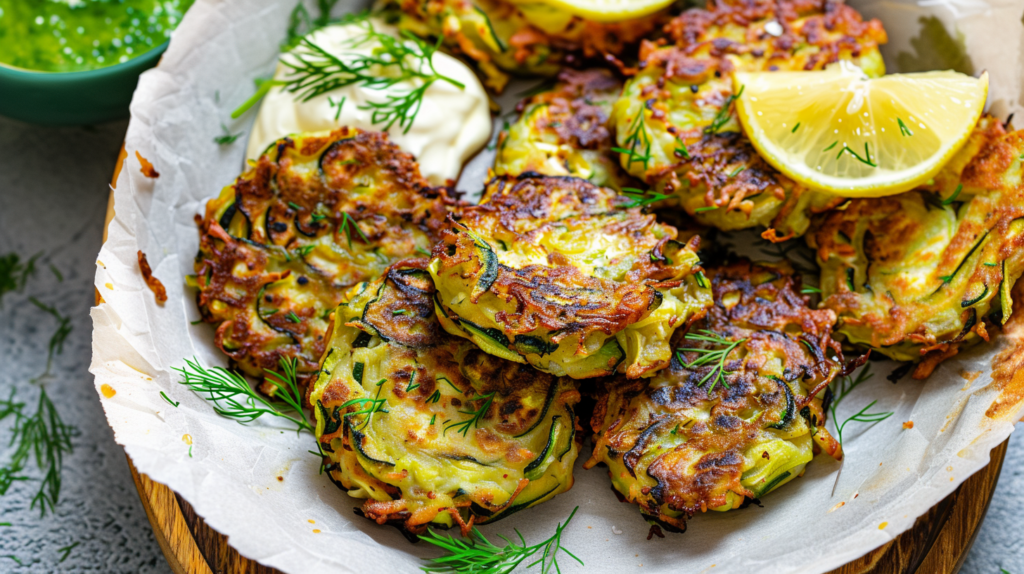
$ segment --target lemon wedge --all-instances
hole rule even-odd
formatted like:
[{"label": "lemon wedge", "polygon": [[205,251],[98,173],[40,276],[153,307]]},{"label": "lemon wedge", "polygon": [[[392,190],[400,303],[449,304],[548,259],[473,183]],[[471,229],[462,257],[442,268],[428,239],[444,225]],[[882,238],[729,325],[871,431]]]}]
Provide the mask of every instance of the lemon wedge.
[{"label": "lemon wedge", "polygon": [[814,189],[848,197],[877,197],[907,191],[930,180],[966,141],[984,109],[988,87],[987,72],[976,78],[950,71],[890,75],[872,79],[846,61],[821,72],[737,72],[734,76],[737,113],[745,132],[764,159],[792,179]]},{"label": "lemon wedge", "polygon": [[[675,0],[541,0],[540,3],[589,20],[602,23],[614,23],[643,17],[654,13],[671,5]],[[512,0],[516,4],[531,4],[537,0]]]}]

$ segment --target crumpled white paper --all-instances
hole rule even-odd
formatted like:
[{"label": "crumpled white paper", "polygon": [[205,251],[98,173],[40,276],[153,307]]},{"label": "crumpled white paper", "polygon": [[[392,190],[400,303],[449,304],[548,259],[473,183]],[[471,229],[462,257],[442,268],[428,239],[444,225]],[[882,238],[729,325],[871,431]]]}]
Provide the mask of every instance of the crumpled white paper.
[{"label": "crumpled white paper", "polygon": [[[243,555],[288,573],[415,572],[421,558],[441,553],[424,542],[413,546],[393,528],[379,526],[352,513],[359,504],[318,473],[319,459],[309,454],[315,439],[262,421],[245,426],[214,414],[210,404],[182,387],[170,368],[195,355],[206,365],[225,364],[207,324],[190,325],[198,316],[193,292],[183,286],[199,244],[194,215],[240,172],[245,142],[220,147],[212,142],[232,109],[253,93],[253,79],[271,73],[293,3],[279,0],[198,0],[184,19],[160,65],[143,75],[134,99],[126,143],[128,156],[115,191],[116,214],[98,259],[95,285],[105,302],[93,310],[95,386],[109,385],[117,394],[100,398],[116,437],[141,472],[177,491]],[[905,531],[920,516],[988,462],[990,449],[1006,439],[1021,414],[1020,398],[995,419],[985,415],[999,393],[990,376],[993,360],[1008,338],[1000,335],[990,346],[978,347],[944,363],[929,380],[889,383],[882,376],[890,365],[875,365],[876,376],[848,398],[839,410],[842,419],[877,398],[876,409],[896,411],[889,420],[873,426],[846,427],[846,464],[834,496],[830,496],[839,463],[819,455],[803,477],[764,498],[764,507],[695,516],[687,533],[646,540],[648,527],[635,507],[617,502],[603,467],[585,472],[577,463],[575,487],[551,501],[482,529],[492,539],[517,527],[531,543],[547,538],[576,505],[581,508],[563,537],[563,544],[586,562],[586,571],[753,572],[822,572],[851,561]],[[1022,10],[1017,0],[850,1],[867,15],[882,18],[891,37],[885,52],[892,71],[901,51],[913,55],[921,17],[936,17],[950,36],[963,41],[975,71],[990,69],[992,107],[999,115],[1021,109]],[[139,274],[136,251],[145,251],[156,275],[167,286],[169,301],[159,307]],[[465,189],[478,190],[491,157],[478,157],[462,174]],[[152,180],[141,175],[136,150],[154,164],[161,177]],[[564,572],[581,572],[585,569],[566,557],[559,562]],[[161,399],[160,390],[181,404],[176,408]],[[343,1],[337,10],[353,10],[359,3]],[[228,126],[234,131],[248,128],[249,121]]]}]

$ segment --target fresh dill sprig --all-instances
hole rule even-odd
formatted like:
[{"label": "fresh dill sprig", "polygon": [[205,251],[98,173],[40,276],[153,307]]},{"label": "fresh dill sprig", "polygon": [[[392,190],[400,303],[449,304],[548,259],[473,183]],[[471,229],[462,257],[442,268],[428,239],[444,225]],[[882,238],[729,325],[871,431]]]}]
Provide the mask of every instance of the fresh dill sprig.
[{"label": "fresh dill sprig", "polygon": [[870,371],[871,364],[867,364],[858,374],[857,377],[847,376],[837,379],[838,383],[834,399],[829,407],[833,422],[836,427],[839,444],[843,445],[843,430],[849,422],[861,422],[870,423],[879,422],[894,414],[893,412],[875,413],[869,413],[868,410],[875,405],[877,401],[873,401],[859,412],[840,423],[836,413],[837,406],[856,388],[874,376]]},{"label": "fresh dill sprig", "polygon": [[741,85],[739,92],[735,94],[730,94],[716,114],[714,118],[710,124],[704,128],[704,133],[709,134],[717,134],[720,129],[729,121],[732,115],[732,106],[734,102],[742,96],[745,86]]},{"label": "fresh dill sprig", "polygon": [[818,288],[811,285],[804,284],[801,290],[801,294],[820,294],[823,292]]},{"label": "fresh dill sprig", "polygon": [[946,206],[950,205],[955,202],[961,191],[962,191],[963,185],[959,184],[952,195],[948,198],[941,201],[941,206]]},{"label": "fresh dill sprig", "polygon": [[561,535],[579,509],[577,505],[564,523],[559,523],[553,536],[535,545],[527,546],[524,537],[516,528],[515,532],[519,537],[518,543],[499,535],[507,544],[502,547],[494,545],[476,528],[472,528],[472,536],[468,539],[456,539],[449,534],[441,536],[429,528],[427,534],[420,536],[421,540],[445,550],[447,554],[437,558],[429,559],[421,569],[426,573],[443,572],[466,574],[509,574],[529,558],[540,552],[540,557],[525,567],[530,568],[539,564],[541,574],[549,574],[552,570],[561,573],[557,562],[558,552],[563,552],[584,566],[584,562],[561,545]]},{"label": "fresh dill sprig", "polygon": [[901,135],[906,136],[913,136],[914,134],[912,130],[904,124],[901,118],[897,118],[898,124],[900,129]]},{"label": "fresh dill sprig", "polygon": [[872,160],[869,149],[869,145],[866,141],[864,145],[865,151],[864,158],[845,144],[835,158],[838,160],[844,153],[847,153],[862,163],[872,167],[879,167]]},{"label": "fresh dill sprig", "polygon": [[851,422],[874,423],[882,421],[888,418],[895,413],[891,411],[875,413],[866,412],[878,402],[874,400],[858,412],[845,420],[837,426],[838,439],[841,446],[843,442],[842,432],[846,425]]},{"label": "fresh dill sprig", "polygon": [[352,247],[352,228],[354,228],[360,237],[365,243],[370,244],[368,239],[356,222],[347,212],[343,212],[343,216],[340,231],[346,234],[350,251]]},{"label": "fresh dill sprig", "polygon": [[[680,363],[687,369],[693,369],[710,364],[714,367],[699,381],[698,386],[702,386],[711,378],[712,383],[708,390],[709,394],[719,383],[729,389],[725,376],[732,373],[725,369],[725,363],[730,353],[745,342],[746,338],[735,341],[728,340],[709,330],[704,329],[696,333],[688,333],[684,339],[707,343],[721,347],[716,349],[700,348],[683,348],[677,349],[677,356]],[[698,354],[698,358],[691,362],[686,362],[684,352],[693,352]]]},{"label": "fresh dill sprig", "polygon": [[797,130],[801,125],[801,123],[799,122],[792,128],[791,133],[795,133]]},{"label": "fresh dill sprig", "polygon": [[694,210],[695,213],[702,213],[719,209],[719,206],[715,205],[711,205],[713,206],[705,206],[699,207],[695,209]]},{"label": "fresh dill sprig", "polygon": [[[300,406],[302,397],[298,390],[295,372],[295,359],[287,360],[281,359],[280,363],[283,373],[267,370],[268,375],[265,380],[277,388],[275,397],[280,399],[284,408],[280,409],[253,390],[247,380],[238,374],[218,366],[207,368],[202,366],[194,357],[192,360],[185,359],[186,366],[182,368],[173,367],[183,378],[178,382],[212,403],[214,411],[219,415],[234,419],[240,423],[252,422],[265,414],[285,419],[293,423],[297,432],[303,430],[313,432],[313,427],[308,421]],[[282,411],[292,411],[298,416],[293,416]]]},{"label": "fresh dill sprig", "polygon": [[159,391],[161,396],[167,403],[176,408],[180,405],[180,402],[176,402],[172,400],[168,397],[164,391]]},{"label": "fresh dill sprig", "polygon": [[354,399],[347,401],[339,407],[346,410],[349,406],[360,405],[370,405],[360,410],[345,414],[344,417],[359,415],[367,415],[360,428],[362,428],[369,424],[373,414],[380,412],[385,414],[390,412],[383,407],[388,403],[386,397],[382,399],[380,396],[383,386],[387,379],[382,379],[375,384],[377,388],[376,395],[372,398],[367,397]]},{"label": "fresh dill sprig", "polygon": [[221,126],[223,134],[214,138],[213,139],[214,143],[221,145],[228,145],[233,143],[245,132],[240,132],[236,134],[232,134],[225,124],[221,123]]},{"label": "fresh dill sprig", "polygon": [[635,188],[628,188],[622,188],[622,194],[633,200],[620,206],[625,209],[646,206],[659,201],[672,197],[650,189],[646,191]]},{"label": "fresh dill sprig", "polygon": [[328,96],[328,102],[331,107],[335,107],[336,111],[334,119],[335,121],[339,121],[341,113],[342,113],[343,107],[346,102],[347,98],[346,96],[342,96],[337,102],[332,98]]},{"label": "fresh dill sprig", "polygon": [[318,0],[319,17],[313,19],[301,1],[299,0],[290,15],[286,39],[281,48],[283,52],[295,47],[304,36],[315,30],[329,24],[331,11],[338,0]]},{"label": "fresh dill sprig", "polygon": [[77,541],[69,545],[58,549],[57,552],[61,554],[61,556],[57,563],[62,563],[68,558],[70,554],[73,549],[80,545],[80,541]]},{"label": "fresh dill sprig", "polygon": [[[275,86],[281,86],[284,91],[295,95],[296,100],[304,102],[316,97],[350,85],[358,85],[376,91],[393,90],[385,94],[382,101],[370,101],[358,108],[371,111],[371,121],[385,131],[396,125],[407,133],[420,109],[426,91],[434,82],[443,81],[463,90],[464,84],[436,71],[432,59],[440,44],[430,44],[405,31],[399,38],[377,31],[368,17],[368,11],[343,19],[341,23],[361,26],[364,32],[344,41],[345,52],[333,54],[306,37],[301,38],[294,49],[279,60],[287,69],[284,79],[264,82],[253,96],[232,113],[232,118],[238,118],[262,98]],[[403,91],[394,91],[394,87],[411,80],[418,80],[419,86]],[[361,53],[355,50],[372,44],[373,49]]]},{"label": "fresh dill sprig", "polygon": [[632,123],[629,129],[629,134],[623,143],[627,148],[612,147],[611,150],[618,153],[628,155],[627,165],[634,163],[642,163],[645,169],[647,169],[652,158],[651,153],[652,141],[647,129],[644,117],[644,108],[642,108]]},{"label": "fresh dill sprig", "polygon": [[50,372],[54,355],[62,353],[63,349],[63,344],[72,330],[71,321],[70,317],[64,316],[52,306],[46,305],[34,297],[30,297],[30,302],[40,309],[53,316],[58,322],[58,328],[51,337],[48,346],[48,353],[47,364],[45,372],[40,378],[47,376]]},{"label": "fresh dill sprig", "polygon": [[4,495],[15,482],[31,480],[23,473],[33,457],[43,476],[30,505],[31,510],[39,506],[41,516],[45,516],[48,509],[52,512],[59,499],[62,482],[63,456],[73,451],[72,439],[78,432],[76,428],[64,423],[44,387],[40,389],[40,395],[35,413],[31,415],[25,413],[25,404],[14,402],[14,389],[7,400],[0,401],[0,421],[13,415],[15,423],[9,444],[15,449],[6,465],[0,467],[0,495]]},{"label": "fresh dill sprig", "polygon": [[[836,379],[837,388],[833,392],[835,397],[829,407],[830,412],[840,446],[843,445],[843,431],[846,425],[851,422],[876,423],[886,419],[893,415],[893,411],[887,412],[871,413],[867,411],[878,402],[873,401],[858,412],[840,423],[836,412],[839,404],[856,388],[866,381],[873,377],[868,363],[855,377],[848,375]],[[834,483],[832,492],[833,496],[847,458],[844,457]]]},{"label": "fresh dill sprig", "polygon": [[30,258],[27,262],[22,263],[20,257],[17,253],[12,252],[0,257],[0,303],[2,303],[2,299],[5,293],[23,290],[30,276],[34,275],[35,271],[35,262],[43,253],[38,253]]},{"label": "fresh dill sprig", "polygon": [[485,401],[481,407],[474,411],[459,411],[460,413],[470,415],[470,418],[460,422],[453,422],[444,427],[442,434],[443,437],[449,429],[454,429],[465,437],[472,426],[478,426],[480,420],[485,416],[493,402],[495,391],[485,395],[476,394],[471,400],[483,400]]}]

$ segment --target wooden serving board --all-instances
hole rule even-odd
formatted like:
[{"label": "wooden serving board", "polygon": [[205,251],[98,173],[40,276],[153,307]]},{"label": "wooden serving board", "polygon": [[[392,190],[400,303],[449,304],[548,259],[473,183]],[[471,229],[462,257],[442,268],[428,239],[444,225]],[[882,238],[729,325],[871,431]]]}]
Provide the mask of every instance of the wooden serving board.
[{"label": "wooden serving board", "polygon": [[[989,464],[966,481],[955,491],[917,520],[914,527],[890,542],[828,574],[952,574],[959,571],[976,536],[992,498],[1008,446],[1007,440],[991,451]],[[130,470],[155,536],[174,574],[282,574],[278,570],[264,566],[243,557],[229,545],[227,537],[211,529],[184,499],[167,487],[139,473],[129,457]],[[105,241],[107,227],[114,214],[113,192],[110,194],[103,235]],[[123,146],[113,176],[112,187],[116,184],[126,153]]]}]

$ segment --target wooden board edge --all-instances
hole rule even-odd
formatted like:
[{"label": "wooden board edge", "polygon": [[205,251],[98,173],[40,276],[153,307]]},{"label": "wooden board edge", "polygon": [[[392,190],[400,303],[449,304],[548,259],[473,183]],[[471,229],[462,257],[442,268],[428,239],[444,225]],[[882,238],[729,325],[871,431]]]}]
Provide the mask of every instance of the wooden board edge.
[{"label": "wooden board edge", "polygon": [[130,458],[126,455],[133,479],[147,516],[153,528],[154,535],[171,569],[174,574],[214,574],[196,543],[191,530],[182,513],[176,497],[170,489],[138,472]]},{"label": "wooden board edge", "polygon": [[[1008,440],[992,450],[990,463],[966,481],[955,491],[918,520],[914,527],[895,540],[828,574],[935,574],[939,573],[956,574],[963,563],[991,502],[1008,446]],[[205,574],[213,572],[239,574],[281,574],[277,570],[260,565],[243,557],[228,544],[226,538],[208,526],[185,501],[164,485],[151,481],[132,466],[132,472],[154,531],[175,574]],[[202,558],[202,563],[188,562],[197,556]],[[165,548],[161,540],[169,541],[169,548]],[[180,570],[185,564],[190,564],[189,569]]]},{"label": "wooden board edge", "polygon": [[[969,550],[973,545],[994,495],[1009,444],[1008,439],[992,450],[989,464],[962,484],[954,494],[964,497],[970,497],[972,492],[982,492],[986,494],[983,501],[975,500],[970,504],[953,504],[952,516],[919,568],[918,572],[958,572],[966,559]],[[959,544],[964,550],[960,552],[953,551]]]}]

